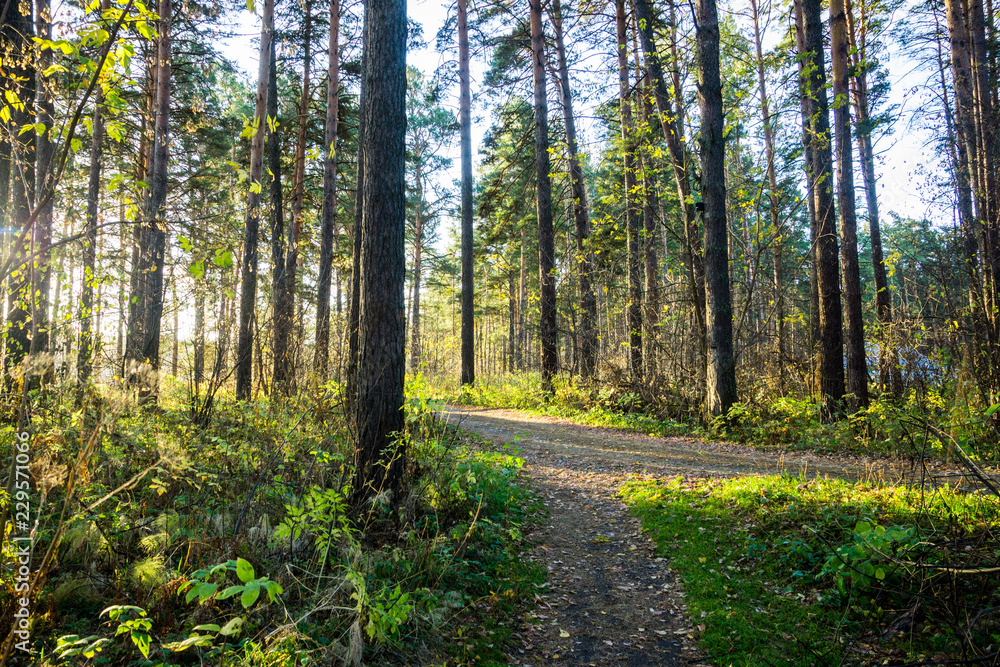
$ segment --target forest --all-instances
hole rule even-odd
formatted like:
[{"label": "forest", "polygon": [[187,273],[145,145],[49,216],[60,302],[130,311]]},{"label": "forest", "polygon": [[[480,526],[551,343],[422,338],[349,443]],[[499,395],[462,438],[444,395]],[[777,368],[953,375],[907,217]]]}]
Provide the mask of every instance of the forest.
[{"label": "forest", "polygon": [[0,665],[917,665],[1000,664],[1000,42],[994,0],[304,0],[0,0]]}]

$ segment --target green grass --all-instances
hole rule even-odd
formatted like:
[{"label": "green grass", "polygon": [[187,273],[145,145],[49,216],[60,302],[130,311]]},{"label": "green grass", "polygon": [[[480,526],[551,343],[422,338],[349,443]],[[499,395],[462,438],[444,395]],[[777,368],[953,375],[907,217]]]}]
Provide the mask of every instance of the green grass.
[{"label": "green grass", "polygon": [[619,429],[662,437],[682,436],[733,441],[762,449],[906,457],[921,456],[948,458],[955,455],[950,442],[925,426],[929,424],[939,426],[956,438],[970,455],[981,462],[1000,459],[1000,440],[995,429],[989,426],[988,410],[950,396],[952,389],[912,391],[902,400],[875,399],[869,407],[834,423],[821,423],[819,403],[809,398],[782,397],[774,398],[750,397],[735,405],[727,416],[706,424],[693,406],[669,391],[660,396],[642,397],[626,388],[603,385],[590,387],[571,377],[556,376],[552,395],[542,392],[539,374],[523,373],[453,389],[438,389],[436,398],[467,405],[511,409],[568,419],[578,424]]},{"label": "green grass", "polygon": [[[907,565],[916,559],[927,565],[957,564],[954,550],[927,544],[983,533],[984,522],[998,518],[997,498],[956,494],[948,489],[922,496],[919,490],[902,487],[877,487],[834,480],[806,480],[789,477],[742,477],[724,480],[678,479],[631,482],[623,487],[621,495],[681,578],[691,618],[686,622],[713,663],[721,665],[823,665],[854,664],[891,659],[918,660],[941,655],[956,657],[961,653],[948,612],[950,603],[961,599],[965,609],[986,608],[996,584],[983,575],[970,575],[954,586],[945,585],[938,572]],[[900,610],[913,605],[917,594],[924,597],[920,619],[905,632],[883,636]],[[994,546],[961,553],[963,561],[980,564],[995,559]],[[1000,634],[981,625],[971,630],[982,652]],[[912,539],[888,540],[889,532],[876,534],[875,526],[897,526],[911,530]]]},{"label": "green grass", "polygon": [[[524,606],[546,575],[523,557],[526,530],[544,509],[520,478],[522,462],[514,452],[449,430],[430,411],[419,381],[408,386],[407,423],[408,479],[398,514],[377,502],[370,525],[346,522],[345,483],[351,479],[351,439],[333,395],[305,394],[285,404],[262,400],[241,404],[221,395],[209,424],[194,426],[182,388],[169,383],[157,410],[140,410],[128,396],[109,388],[90,412],[71,409],[72,394],[53,396],[47,412],[38,410],[32,456],[54,481],[43,508],[36,546],[39,555],[52,543],[63,506],[67,506],[65,532],[45,586],[33,605],[33,665],[178,665],[193,661],[216,665],[278,665],[329,664],[341,658],[359,627],[366,663],[407,662],[501,664]],[[240,596],[187,600],[178,590],[192,578],[224,588],[240,584],[235,569],[209,572],[214,565],[240,559],[252,564],[254,575],[281,584],[280,600],[243,604]],[[114,605],[140,606],[153,626],[150,656],[144,659],[136,634],[115,635],[120,623],[100,611]],[[172,654],[165,645],[187,639],[197,626],[218,628],[237,618],[244,619],[240,635],[214,637],[213,644]],[[57,639],[71,635],[106,642],[94,657],[56,655]],[[86,442],[95,442],[74,488],[67,487],[64,466],[73,465]],[[15,580],[8,571],[0,579],[0,608],[7,607]],[[11,447],[0,445],[0,468],[10,466]],[[232,526],[244,507],[250,509],[238,535]],[[10,501],[0,490],[0,504]]]}]

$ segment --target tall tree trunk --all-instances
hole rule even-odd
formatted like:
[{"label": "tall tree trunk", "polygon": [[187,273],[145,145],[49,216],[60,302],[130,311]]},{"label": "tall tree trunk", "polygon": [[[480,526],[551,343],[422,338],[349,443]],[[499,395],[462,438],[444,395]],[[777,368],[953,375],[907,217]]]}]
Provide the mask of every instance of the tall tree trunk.
[{"label": "tall tree trunk", "polygon": [[776,175],[774,134],[765,74],[758,0],[750,0],[753,15],[754,37],[760,101],[762,110],[768,185],[768,199],[771,224],[774,292],[775,297],[776,345],[779,393],[784,393],[786,348],[783,264],[784,246],[784,231],[780,216],[778,197],[778,185]]},{"label": "tall tree trunk", "polygon": [[[136,350],[141,337],[142,320],[140,314],[144,305],[143,285],[141,281],[140,266],[140,259],[142,255],[142,224],[132,224],[131,229],[131,249],[129,267],[129,291],[125,349],[122,359],[122,367],[121,376],[128,385],[132,380],[132,374],[135,364]],[[156,80],[158,69],[156,62],[155,48],[148,51],[144,48],[145,61],[148,74],[144,113],[140,117],[140,129],[139,152],[136,167],[136,181],[147,181],[152,164],[152,145],[148,138],[149,125],[155,123]]]},{"label": "tall tree trunk", "polygon": [[642,280],[640,266],[640,214],[637,196],[635,149],[635,134],[632,119],[625,8],[625,0],[615,0],[621,135],[624,157],[624,195],[627,238],[627,272],[628,280],[627,319],[630,375],[635,380],[643,380],[642,344]]},{"label": "tall tree trunk", "polygon": [[[11,106],[11,118],[8,124],[11,141],[11,220],[16,231],[24,229],[29,220],[35,192],[35,132],[29,131],[22,134],[21,129],[34,123],[32,110],[35,94],[35,76],[29,65],[32,61],[31,42],[34,33],[30,4],[23,3],[9,7],[3,46],[11,52],[10,76],[6,77],[5,88],[23,101],[23,105]],[[15,240],[15,245],[10,250],[16,258],[12,265],[7,288],[8,307],[5,335],[4,375],[8,389],[13,387],[13,374],[30,349],[30,293],[29,272],[26,260],[30,254],[28,244],[17,245]]]},{"label": "tall tree trunk", "polygon": [[176,378],[178,374],[179,354],[179,319],[180,305],[177,295],[177,287],[173,262],[170,267],[169,281],[171,290],[171,295],[173,310],[173,338],[171,358],[171,375]]},{"label": "tall tree trunk", "polygon": [[808,128],[803,139],[811,160],[807,167],[807,177],[812,184],[812,196],[816,218],[815,257],[817,279],[819,339],[819,368],[822,417],[827,421],[841,414],[844,390],[843,339],[839,276],[838,245],[831,170],[829,112],[825,86],[825,66],[821,4],[820,0],[795,0],[797,24],[801,25],[799,39],[800,61],[805,117]]},{"label": "tall tree trunk", "polygon": [[137,388],[141,401],[155,401],[158,390],[159,350],[163,303],[163,275],[166,234],[165,204],[168,174],[169,112],[170,101],[172,0],[161,0],[158,8],[159,26],[153,69],[155,73],[154,104],[154,136],[151,151],[148,181],[150,185],[142,211],[143,222],[139,231],[138,255],[135,270],[138,276],[132,298],[134,304],[131,311],[126,348],[127,376],[129,384]]},{"label": "tall tree trunk", "polygon": [[657,359],[659,352],[659,265],[657,255],[657,211],[661,209],[656,182],[657,178],[657,170],[651,148],[649,132],[654,112],[651,100],[652,91],[648,68],[644,73],[641,92],[642,104],[643,145],[641,151],[642,160],[643,202],[643,250],[645,293],[643,317],[645,350],[644,357],[647,381],[655,385],[658,373]]},{"label": "tall tree trunk", "polygon": [[467,5],[466,0],[457,0],[457,9],[459,53],[460,105],[459,115],[461,152],[461,263],[462,279],[461,302],[462,306],[461,359],[462,363],[461,384],[472,384],[475,380],[474,313],[473,217],[471,127],[471,80],[469,68],[469,47]]},{"label": "tall tree trunk", "polygon": [[851,411],[868,406],[868,378],[863,324],[862,297],[857,242],[857,223],[854,178],[850,93],[850,48],[845,0],[831,0],[831,54],[833,85],[838,185],[838,206],[840,218],[841,251],[843,266],[843,296],[847,322],[846,351],[847,393],[853,396]]},{"label": "tall tree trunk", "polygon": [[317,289],[317,315],[314,360],[314,370],[320,383],[324,382],[328,376],[330,337],[330,294],[333,268],[334,240],[336,233],[336,172],[337,160],[336,149],[339,115],[339,0],[330,0],[328,63],[327,109],[324,142],[325,157],[324,162],[323,200],[319,270]]},{"label": "tall tree trunk", "polygon": [[997,287],[997,282],[1000,278],[1000,241],[998,234],[997,210],[998,202],[996,175],[997,149],[995,135],[995,118],[990,87],[988,46],[982,0],[967,1],[969,43],[972,59],[973,90],[977,133],[979,183],[976,191],[982,206],[979,212],[982,234],[984,291],[991,337],[995,341],[1000,315]]},{"label": "tall tree trunk", "polygon": [[[969,268],[971,300],[973,304],[973,324],[978,347],[988,350],[994,346],[988,321],[990,300],[986,289],[989,258],[985,254],[982,242],[986,235],[982,223],[986,211],[980,186],[982,157],[978,151],[973,74],[966,21],[961,1],[957,0],[945,0],[945,9],[947,18],[955,99],[955,120],[959,169],[955,172],[959,195],[959,208],[967,240],[977,239],[982,253],[982,270],[977,272],[978,266],[973,263],[974,252],[969,253],[966,263]],[[981,389],[992,390],[995,385],[996,370],[993,364],[974,353],[973,362],[979,371]]]},{"label": "tall tree trunk", "polygon": [[365,157],[365,173],[360,195],[363,199],[359,317],[357,391],[354,413],[357,436],[352,504],[356,507],[376,494],[391,492],[392,503],[399,503],[405,467],[405,450],[401,439],[393,442],[404,430],[405,323],[403,310],[405,273],[404,242],[405,218],[406,45],[407,27],[405,0],[369,0],[365,6],[365,55],[362,75],[366,85],[360,108],[365,125],[362,153]]},{"label": "tall tree trunk", "polygon": [[[290,300],[290,291],[286,285],[284,206],[281,175],[281,143],[280,126],[276,125],[268,134],[268,170],[271,175],[269,191],[270,201],[271,264],[272,270],[272,327],[273,333],[272,350],[273,354],[272,391],[276,396],[287,396],[290,388],[291,359],[289,349],[291,334],[293,305]],[[266,117],[277,120],[279,111],[279,93],[277,89],[277,73],[276,46],[273,39],[270,45],[270,65]]]},{"label": "tall tree trunk", "polygon": [[548,133],[548,118],[541,0],[529,0],[532,66],[534,89],[535,131],[536,203],[539,240],[540,322],[542,389],[548,393],[553,393],[553,377],[557,371],[557,339],[554,240]]},{"label": "tall tree trunk", "polygon": [[[53,123],[54,106],[52,84],[44,73],[52,63],[52,50],[42,49],[39,54],[36,74],[36,122],[46,128],[38,134],[36,141],[36,202],[44,202],[38,212],[32,233],[34,260],[31,265],[32,301],[32,335],[30,351],[32,355],[42,355],[49,351],[49,330],[50,282],[51,278],[50,257],[53,217],[53,199],[47,196],[54,187],[53,172],[54,145],[51,134]],[[36,0],[35,20],[38,39],[51,39],[52,32],[50,0]],[[36,380],[46,384],[54,381],[54,367],[50,357],[46,356],[40,368],[36,368]]]},{"label": "tall tree trunk", "polygon": [[412,373],[418,372],[421,358],[421,338],[420,301],[422,246],[424,241],[423,216],[423,176],[421,168],[422,155],[418,153],[415,160],[416,166],[415,181],[416,189],[416,206],[414,222],[414,238],[412,279],[411,322],[410,367]]},{"label": "tall tree trunk", "polygon": [[[857,143],[865,190],[872,256],[872,265],[875,288],[876,318],[880,328],[879,361],[879,384],[882,391],[897,395],[902,391],[902,380],[895,347],[892,341],[892,303],[882,245],[874,154],[871,134],[873,129],[869,109],[866,50],[867,24],[862,4],[862,21],[860,26],[855,22],[851,0],[847,0],[846,7],[853,62],[852,92],[855,105]],[[945,120],[950,132],[951,121]]]},{"label": "tall tree trunk", "polygon": [[[969,181],[968,156],[965,151],[964,142],[960,140],[956,122],[947,93],[948,89],[945,73],[946,68],[941,37],[937,37],[936,42],[938,70],[944,105],[945,121],[951,155],[952,167],[955,179],[957,209],[963,244],[964,256],[963,268],[968,281],[970,309],[976,311],[980,302],[978,286],[978,240],[976,236],[976,226],[973,210],[973,200]],[[934,11],[935,35],[941,35],[940,18],[938,12]]]},{"label": "tall tree trunk", "polygon": [[195,395],[200,395],[200,386],[204,382],[205,346],[205,298],[203,285],[199,282],[195,286],[195,305],[194,344],[194,373]]},{"label": "tall tree trunk", "polygon": [[[104,123],[102,108],[104,102],[103,87],[97,88],[92,126],[92,141],[89,170],[88,190],[86,208],[86,225],[83,252],[83,272],[80,305],[80,332],[77,363],[77,373],[79,385],[84,386],[89,384],[91,376],[95,351],[93,326],[94,312],[94,295],[93,284],[96,277],[96,262],[98,213],[100,198],[103,155]],[[105,11],[110,8],[110,0],[102,0],[101,9]]]},{"label": "tall tree trunk", "polygon": [[236,396],[238,400],[249,400],[252,388],[253,341],[256,306],[258,256],[258,240],[262,183],[264,134],[267,126],[266,110],[270,64],[271,45],[273,37],[274,0],[265,0],[263,11],[257,86],[255,104],[255,116],[256,130],[252,138],[249,176],[250,190],[248,196],[243,254],[242,259],[240,316],[236,376],[237,383]]},{"label": "tall tree trunk", "polygon": [[[671,1],[671,45],[675,69],[673,77],[673,97],[669,95],[661,61],[658,56],[654,39],[653,26],[647,0],[633,0],[646,69],[650,75],[658,117],[670,157],[679,199],[683,207],[686,250],[685,264],[688,268],[689,285],[699,336],[699,348],[702,361],[706,361],[707,349],[707,337],[705,307],[705,270],[700,240],[697,231],[698,225],[688,172],[689,158],[685,140],[683,100],[681,95],[679,65],[676,43],[676,19]],[[700,379],[704,379],[704,366],[699,374]]]},{"label": "tall tree trunk", "polygon": [[[362,222],[364,210],[363,186],[365,179],[365,158],[364,147],[367,128],[365,114],[359,113],[358,126],[357,181],[354,222],[352,228],[352,270],[350,283],[351,293],[349,302],[347,330],[348,342],[348,361],[344,395],[345,411],[353,421],[354,409],[353,405],[357,396],[357,379],[359,356],[359,344],[361,285],[361,259],[363,236],[363,227]],[[362,46],[362,72],[366,71],[368,56],[368,39],[364,38]],[[367,96],[367,79],[362,75],[360,85],[360,100]],[[352,426],[357,427],[352,421]]]},{"label": "tall tree trunk", "polygon": [[156,114],[150,187],[145,218],[149,223],[145,230],[147,264],[143,266],[146,285],[144,290],[145,304],[142,344],[140,351],[140,359],[148,363],[151,371],[149,386],[139,388],[154,401],[158,391],[159,350],[163,305],[163,278],[166,238],[166,214],[165,205],[168,181],[169,149],[169,113],[170,103],[172,0],[160,0],[158,11],[159,16],[157,85],[156,90]]},{"label": "tall tree trunk", "polygon": [[697,49],[699,65],[699,103],[701,111],[701,137],[702,195],[704,207],[706,298],[708,341],[707,387],[707,411],[713,416],[724,415],[737,400],[732,334],[732,311],[729,276],[726,203],[724,118],[719,60],[719,27],[715,0],[697,0]]},{"label": "tall tree trunk", "polygon": [[525,248],[526,244],[526,229],[522,226],[520,232],[520,261],[519,284],[518,329],[516,350],[517,354],[517,369],[521,371],[527,370],[525,362],[526,346],[526,320],[527,298],[527,268]]},{"label": "tall tree trunk", "polygon": [[589,247],[590,226],[588,201],[578,147],[563,27],[563,19],[560,0],[553,0],[551,19],[554,27],[560,86],[559,91],[567,142],[572,195],[577,257],[573,264],[577,267],[581,316],[579,331],[579,348],[580,374],[585,379],[596,378],[596,301],[592,285],[593,277],[593,254]]},{"label": "tall tree trunk", "polygon": [[509,283],[508,288],[509,292],[508,297],[508,351],[506,369],[508,373],[512,373],[516,367],[517,352],[516,339],[516,331],[517,301],[515,287],[515,271],[509,269],[508,279]]},{"label": "tall tree trunk", "polygon": [[[296,297],[299,290],[298,282],[299,256],[303,219],[302,215],[305,183],[305,158],[307,131],[309,119],[311,47],[311,26],[312,22],[311,9],[312,0],[305,0],[304,47],[302,86],[299,108],[298,128],[293,170],[293,191],[291,205],[291,216],[285,272],[283,284],[286,294],[290,328],[289,333],[289,353],[285,356],[288,366],[286,370],[286,387],[289,392],[295,392],[297,351],[301,354],[301,336],[296,334],[302,325],[302,318],[294,316],[296,305]],[[298,293],[298,309],[302,310],[302,295]]]}]

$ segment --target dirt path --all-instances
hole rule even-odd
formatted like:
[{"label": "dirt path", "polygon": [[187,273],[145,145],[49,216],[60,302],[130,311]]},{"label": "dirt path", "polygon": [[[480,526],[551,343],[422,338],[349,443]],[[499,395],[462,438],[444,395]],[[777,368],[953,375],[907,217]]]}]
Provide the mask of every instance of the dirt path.
[{"label": "dirt path", "polygon": [[513,443],[526,462],[525,474],[550,511],[548,523],[540,530],[533,558],[550,572],[545,594],[538,595],[537,606],[522,633],[522,646],[511,653],[511,665],[692,666],[706,664],[694,644],[700,628],[687,616],[682,591],[665,559],[655,556],[653,544],[616,495],[623,482],[634,475],[660,477],[677,475],[716,476],[784,472],[853,478],[897,478],[904,471],[882,468],[861,460],[834,460],[813,455],[775,456],[740,446],[673,438],[664,439],[606,429],[579,426],[563,420],[504,410],[449,406],[443,414],[450,423],[501,444]]}]

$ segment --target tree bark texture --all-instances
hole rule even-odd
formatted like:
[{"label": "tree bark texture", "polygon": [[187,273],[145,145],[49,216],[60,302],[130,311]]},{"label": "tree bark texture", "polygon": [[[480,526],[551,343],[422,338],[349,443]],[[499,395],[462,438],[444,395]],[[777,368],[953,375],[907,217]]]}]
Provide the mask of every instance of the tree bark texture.
[{"label": "tree bark texture", "polygon": [[128,376],[131,384],[136,387],[142,400],[155,400],[158,389],[159,351],[163,304],[163,276],[166,236],[166,215],[165,204],[168,181],[172,0],[161,0],[158,7],[159,25],[155,62],[154,135],[148,178],[149,190],[144,203],[143,218],[139,239],[137,292],[134,296],[134,320],[129,327],[129,342],[126,346],[126,357],[131,366]]},{"label": "tree bark texture", "polygon": [[572,102],[572,95],[566,51],[560,0],[553,0],[551,16],[555,34],[561,100],[568,152],[577,258],[573,261],[578,273],[580,310],[579,345],[580,375],[585,379],[596,378],[596,301],[592,285],[593,279],[593,254],[588,244],[591,228],[590,224],[588,200],[579,153]]},{"label": "tree bark texture", "polygon": [[[90,382],[93,366],[94,352],[94,292],[93,285],[96,274],[96,262],[98,213],[100,200],[105,125],[102,110],[104,102],[103,88],[99,87],[96,92],[94,113],[92,123],[92,137],[85,219],[85,234],[83,246],[83,259],[84,273],[82,278],[79,317],[80,317],[80,331],[77,362],[77,375],[79,384],[84,387]],[[101,6],[102,12],[110,8],[110,0],[102,0]]]},{"label": "tree bark texture", "polygon": [[357,440],[352,500],[355,505],[387,490],[394,504],[399,502],[405,467],[405,452],[400,437],[404,428],[405,321],[404,304],[405,261],[404,252],[405,209],[406,53],[407,22],[405,0],[369,0],[365,7],[364,41],[367,48],[362,73],[365,89],[360,108],[365,128],[362,147],[366,170],[362,184],[362,234],[358,339],[357,390],[354,412]]},{"label": "tree bark texture", "polygon": [[626,308],[626,318],[628,331],[629,371],[633,380],[641,381],[643,377],[642,344],[642,282],[640,252],[640,206],[638,196],[635,149],[635,134],[631,106],[631,87],[629,73],[625,0],[615,0],[621,136],[624,159],[624,189],[625,219],[627,234],[627,270],[628,294]]},{"label": "tree bark texture", "polygon": [[712,416],[724,415],[737,399],[732,333],[732,314],[728,254],[728,231],[726,206],[724,118],[719,61],[719,27],[715,0],[697,0],[698,27],[696,35],[699,66],[699,104],[701,111],[701,138],[702,196],[704,204],[706,305],[708,340],[707,389],[706,408]]},{"label": "tree bark texture", "polygon": [[460,105],[459,116],[461,152],[461,263],[462,283],[461,294],[462,314],[461,337],[461,384],[471,384],[475,381],[474,308],[473,222],[471,123],[471,80],[469,68],[469,47],[467,5],[467,0],[457,0],[459,53]]},{"label": "tree bark texture", "polygon": [[317,288],[317,312],[314,360],[314,370],[320,383],[324,382],[328,376],[330,337],[330,298],[334,249],[334,237],[336,233],[336,207],[337,193],[336,174],[337,158],[336,149],[339,115],[339,0],[330,0],[328,63],[327,105],[324,144],[325,157],[324,164],[323,201],[319,269]]},{"label": "tree bark texture", "polygon": [[255,103],[255,115],[256,131],[252,137],[249,176],[250,190],[248,196],[241,273],[241,295],[236,370],[236,396],[238,400],[250,399],[252,380],[252,362],[254,325],[256,309],[258,255],[258,243],[262,179],[264,136],[267,125],[266,110],[270,64],[271,45],[273,37],[274,0],[265,0],[262,24],[257,87]]},{"label": "tree bark texture", "polygon": [[837,229],[833,192],[829,116],[829,109],[825,85],[826,81],[821,0],[795,0],[796,12],[800,15],[802,30],[800,52],[804,104],[808,126],[803,142],[808,144],[811,161],[807,168],[807,178],[812,182],[816,221],[815,260],[817,276],[819,340],[819,368],[822,418],[829,420],[841,414],[844,389],[843,341]]},{"label": "tree bark texture", "polygon": [[539,241],[540,326],[542,389],[550,394],[553,390],[553,377],[558,369],[556,312],[555,261],[548,133],[548,116],[541,0],[529,0],[532,68],[534,89],[536,177],[536,206]]},{"label": "tree bark texture", "polygon": [[841,252],[843,267],[843,298],[846,315],[846,369],[847,393],[852,396],[850,406],[853,411],[868,406],[868,377],[863,323],[862,296],[857,241],[857,222],[854,177],[850,93],[850,44],[845,0],[831,0],[831,50],[838,187],[838,206],[840,217]]}]

